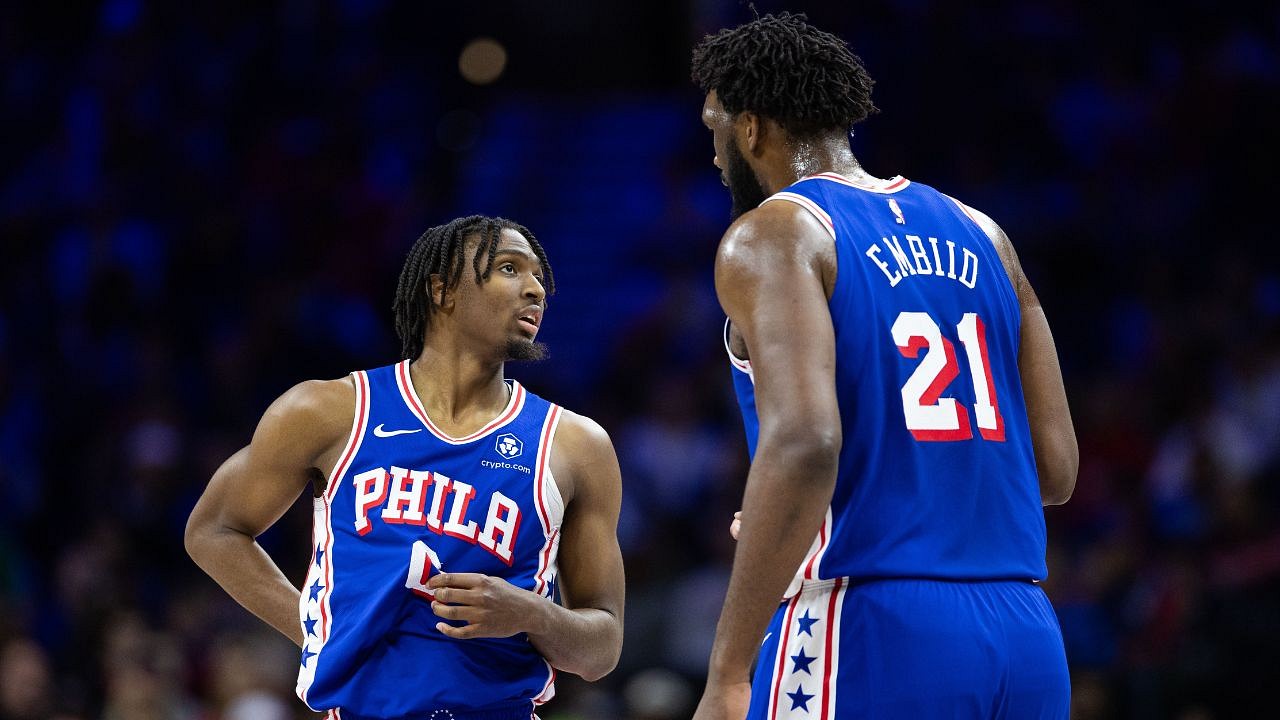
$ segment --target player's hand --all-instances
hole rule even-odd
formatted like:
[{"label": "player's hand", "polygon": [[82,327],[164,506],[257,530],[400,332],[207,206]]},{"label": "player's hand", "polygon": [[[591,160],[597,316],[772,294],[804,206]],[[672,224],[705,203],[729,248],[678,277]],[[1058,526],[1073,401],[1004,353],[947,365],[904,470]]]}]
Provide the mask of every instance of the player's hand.
[{"label": "player's hand", "polygon": [[734,514],[729,530],[731,536],[735,541],[738,539],[741,528],[741,511],[736,511]]},{"label": "player's hand", "polygon": [[745,720],[750,700],[750,682],[741,682],[723,685],[708,683],[694,716],[694,720]]},{"label": "player's hand", "polygon": [[459,639],[508,637],[528,630],[531,620],[537,617],[545,598],[529,591],[518,588],[503,579],[478,573],[441,573],[430,578],[426,586],[433,591],[435,599],[431,604],[433,612],[442,619],[467,622],[461,627],[442,622],[436,623],[436,628],[444,635]]}]

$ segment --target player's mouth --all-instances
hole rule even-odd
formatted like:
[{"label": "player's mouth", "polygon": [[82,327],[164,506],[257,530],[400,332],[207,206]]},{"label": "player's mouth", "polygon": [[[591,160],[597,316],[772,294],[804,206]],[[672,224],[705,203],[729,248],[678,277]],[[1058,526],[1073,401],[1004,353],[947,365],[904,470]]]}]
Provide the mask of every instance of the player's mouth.
[{"label": "player's mouth", "polygon": [[521,311],[518,317],[518,322],[522,328],[532,335],[536,335],[538,331],[542,317],[542,309],[537,306],[531,306]]}]

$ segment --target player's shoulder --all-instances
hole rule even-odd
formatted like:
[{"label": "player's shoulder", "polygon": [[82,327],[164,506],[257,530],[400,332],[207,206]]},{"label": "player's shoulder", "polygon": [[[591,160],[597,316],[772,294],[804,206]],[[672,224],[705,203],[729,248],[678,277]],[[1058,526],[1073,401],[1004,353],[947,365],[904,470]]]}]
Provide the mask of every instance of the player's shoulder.
[{"label": "player's shoulder", "polygon": [[574,412],[562,407],[556,430],[555,441],[558,450],[574,458],[581,458],[606,451],[612,452],[612,442],[606,430],[592,418]]},{"label": "player's shoulder", "polygon": [[742,263],[756,267],[761,258],[779,261],[789,259],[807,259],[826,251],[833,241],[830,232],[813,210],[795,202],[778,201],[775,196],[736,219],[725,232],[717,252],[717,265],[732,266]]},{"label": "player's shoulder", "polygon": [[986,213],[948,194],[940,193],[954,204],[989,236],[994,244],[1009,243],[1008,237],[1000,226]]},{"label": "player's shoulder", "polygon": [[594,497],[607,497],[618,492],[621,482],[617,459],[610,437],[603,427],[590,418],[562,408],[556,431],[551,459],[557,483],[566,502],[571,503],[578,498],[586,497],[585,492]]},{"label": "player's shoulder", "polygon": [[286,390],[268,409],[267,414],[277,421],[288,425],[307,428],[313,431],[341,433],[350,429],[356,409],[356,391],[350,376],[342,378],[327,380],[312,379],[303,381]]},{"label": "player's shoulder", "polygon": [[1012,242],[1009,237],[996,221],[986,213],[949,195],[943,194],[949,201],[955,203],[989,239],[996,250],[1002,264],[1016,287],[1020,286],[1022,275],[1021,266]]}]

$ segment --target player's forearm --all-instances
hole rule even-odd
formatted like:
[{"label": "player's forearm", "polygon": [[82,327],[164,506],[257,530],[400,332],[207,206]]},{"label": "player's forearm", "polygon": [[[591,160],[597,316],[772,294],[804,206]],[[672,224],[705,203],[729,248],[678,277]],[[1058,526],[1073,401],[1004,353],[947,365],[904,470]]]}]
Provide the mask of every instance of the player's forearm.
[{"label": "player's forearm", "polygon": [[578,675],[588,681],[595,681],[605,676],[616,667],[620,654],[622,642],[622,626],[620,618],[612,612],[596,608],[568,609],[545,599],[541,611],[534,615],[535,626],[528,631],[530,641],[542,656],[556,669]]},{"label": "player's forearm", "polygon": [[185,537],[186,548],[192,559],[234,599],[245,608],[300,646],[304,639],[298,616],[299,590],[290,583],[267,553],[250,536],[225,528],[220,529],[189,527]]},{"label": "player's forearm", "polygon": [[1019,356],[1019,367],[1030,427],[1043,505],[1065,504],[1074,490],[1079,462],[1078,448],[1054,341],[1042,308],[1036,307],[1024,309],[1021,330],[1023,343]]},{"label": "player's forearm", "polygon": [[837,442],[771,442],[763,436],[750,473],[743,502],[742,523],[724,608],[718,625],[709,668],[709,683],[727,684],[746,681],[763,632],[819,529],[834,488],[839,450]]}]

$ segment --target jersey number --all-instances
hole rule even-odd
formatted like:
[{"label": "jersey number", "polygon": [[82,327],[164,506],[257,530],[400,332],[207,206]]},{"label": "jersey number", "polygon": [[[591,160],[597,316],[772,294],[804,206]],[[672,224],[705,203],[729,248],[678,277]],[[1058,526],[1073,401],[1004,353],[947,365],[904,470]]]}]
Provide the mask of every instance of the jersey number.
[{"label": "jersey number", "polygon": [[[960,374],[953,342],[943,336],[938,324],[925,312],[901,312],[890,330],[895,343],[904,357],[917,358],[922,348],[928,348],[925,356],[901,389],[906,427],[918,441],[953,441],[973,438],[967,410],[954,399],[941,397],[942,392]],[[987,440],[1004,442],[1005,438],[1004,423],[999,410],[988,355],[984,324],[976,313],[965,313],[956,328],[959,339],[964,348],[972,379],[976,399],[974,413],[980,436]]]}]

